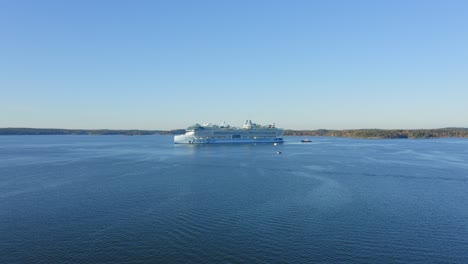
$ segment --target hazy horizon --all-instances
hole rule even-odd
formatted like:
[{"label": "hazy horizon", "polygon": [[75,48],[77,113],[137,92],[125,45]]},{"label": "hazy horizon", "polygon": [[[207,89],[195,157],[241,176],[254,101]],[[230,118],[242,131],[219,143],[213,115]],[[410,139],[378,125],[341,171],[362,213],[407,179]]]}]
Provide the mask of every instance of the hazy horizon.
[{"label": "hazy horizon", "polygon": [[166,130],[185,128],[195,123],[225,122],[238,127],[248,118],[259,124],[275,123],[278,127],[301,130],[308,129],[423,129],[468,126],[468,2],[464,1],[283,1],[137,1],[73,1],[2,1],[0,7],[0,127],[60,128],[65,129],[121,129]]}]

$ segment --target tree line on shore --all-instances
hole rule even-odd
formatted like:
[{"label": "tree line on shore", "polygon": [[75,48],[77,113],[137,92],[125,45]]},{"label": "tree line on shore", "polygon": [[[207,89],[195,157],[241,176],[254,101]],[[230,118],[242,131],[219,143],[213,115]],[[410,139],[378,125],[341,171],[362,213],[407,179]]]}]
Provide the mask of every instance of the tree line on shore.
[{"label": "tree line on shore", "polygon": [[100,129],[95,130],[77,129],[55,129],[33,128],[0,128],[0,135],[127,135],[131,136],[136,135],[153,135],[157,134],[162,135],[166,135],[181,134],[185,133],[185,129],[169,130],[122,130]]},{"label": "tree line on shore", "polygon": [[[408,129],[404,130],[394,129],[389,130],[385,129],[362,129],[340,130],[329,130],[325,129],[311,130],[285,130],[284,136],[319,136],[340,137],[363,138],[436,138],[453,137],[468,138],[468,128],[443,128],[439,129]],[[137,135],[164,135],[185,134],[185,129],[167,130],[120,130],[100,129],[96,130],[76,129],[55,129],[33,128],[0,128],[0,135],[126,135],[130,136]]]},{"label": "tree line on shore", "polygon": [[324,129],[312,130],[285,130],[285,136],[321,136],[340,137],[363,138],[440,138],[453,137],[468,138],[468,128],[442,128],[440,129],[408,129],[404,130],[400,129],[362,129],[340,130],[328,130]]}]

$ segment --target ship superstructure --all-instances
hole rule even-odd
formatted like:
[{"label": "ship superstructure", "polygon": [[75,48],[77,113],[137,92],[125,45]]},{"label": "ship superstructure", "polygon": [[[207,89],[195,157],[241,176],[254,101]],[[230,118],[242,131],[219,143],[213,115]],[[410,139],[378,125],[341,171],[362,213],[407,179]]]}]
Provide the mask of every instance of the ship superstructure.
[{"label": "ship superstructure", "polygon": [[202,125],[197,124],[189,127],[186,129],[186,133],[182,135],[176,135],[174,138],[174,144],[206,144],[229,143],[279,143],[283,142],[283,129],[276,128],[274,123],[266,126],[259,125],[254,123],[250,120],[246,120],[245,124],[241,127],[232,127],[223,122],[221,125],[217,125],[210,123]]}]

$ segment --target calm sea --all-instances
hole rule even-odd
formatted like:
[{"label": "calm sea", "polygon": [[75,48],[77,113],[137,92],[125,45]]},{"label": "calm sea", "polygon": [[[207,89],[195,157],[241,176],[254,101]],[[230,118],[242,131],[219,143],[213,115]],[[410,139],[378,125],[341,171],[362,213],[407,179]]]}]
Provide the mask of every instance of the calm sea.
[{"label": "calm sea", "polygon": [[313,137],[311,143],[300,143],[301,138],[289,137],[283,145],[173,145],[171,136],[0,136],[0,263],[468,263],[468,139],[400,140],[371,140]]}]

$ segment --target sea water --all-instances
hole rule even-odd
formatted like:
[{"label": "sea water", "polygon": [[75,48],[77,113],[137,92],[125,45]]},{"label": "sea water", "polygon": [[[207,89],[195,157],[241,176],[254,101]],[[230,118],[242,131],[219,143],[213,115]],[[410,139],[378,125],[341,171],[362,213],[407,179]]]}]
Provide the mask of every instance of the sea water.
[{"label": "sea water", "polygon": [[301,138],[287,136],[285,144],[199,145],[173,145],[171,136],[0,136],[0,263],[468,263],[468,139],[388,140],[371,140],[317,137],[310,138],[313,143],[301,143]]}]

